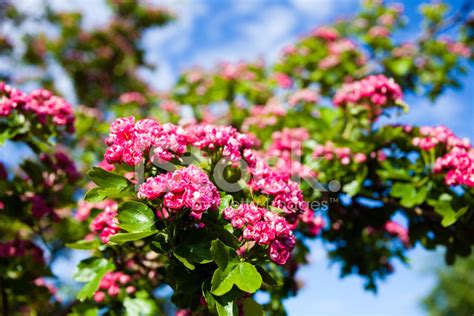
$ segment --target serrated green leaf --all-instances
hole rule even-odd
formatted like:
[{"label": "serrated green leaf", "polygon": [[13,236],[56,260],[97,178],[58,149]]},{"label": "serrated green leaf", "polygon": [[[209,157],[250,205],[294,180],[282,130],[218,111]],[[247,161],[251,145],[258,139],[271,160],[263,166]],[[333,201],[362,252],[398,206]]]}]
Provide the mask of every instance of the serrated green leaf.
[{"label": "serrated green leaf", "polygon": [[215,271],[211,281],[211,293],[218,296],[222,296],[231,290],[235,284],[240,290],[250,293],[256,292],[260,287],[262,283],[262,279],[256,268],[251,264],[246,262],[242,262],[237,264],[228,264],[225,270],[217,269]]},{"label": "serrated green leaf", "polygon": [[107,272],[111,271],[115,268],[114,264],[110,261],[106,259],[102,258],[93,257],[87,259],[80,262],[73,275],[74,280],[81,282],[87,282],[77,294],[77,299],[81,301],[91,297],[98,288],[101,279]]},{"label": "serrated green leaf", "polygon": [[153,315],[157,315],[158,309],[155,302],[151,299],[141,298],[134,298],[126,297],[124,300],[124,305],[127,316],[138,316]]},{"label": "serrated green leaf", "polygon": [[211,244],[211,251],[213,259],[221,270],[225,270],[228,264],[231,260],[232,259],[236,258],[235,254],[235,250],[227,246],[222,242],[219,240],[213,240]]},{"label": "serrated green leaf", "polygon": [[175,252],[173,254],[175,258],[176,258],[187,268],[194,271],[195,267],[190,261],[188,261],[185,257],[181,256]]},{"label": "serrated green leaf", "polygon": [[119,227],[129,232],[134,232],[138,231],[141,232],[146,231],[151,229],[154,224],[155,220],[155,215],[151,209],[147,205],[140,202],[132,201],[128,201],[119,205],[118,210],[118,215]]},{"label": "serrated green leaf", "polygon": [[114,235],[110,237],[110,241],[116,243],[124,243],[126,242],[139,240],[153,235],[159,233],[157,232],[159,231],[156,230],[152,231],[137,232],[125,233],[119,233]]},{"label": "serrated green leaf", "polygon": [[129,180],[123,176],[110,172],[98,167],[94,167],[88,171],[88,175],[92,181],[100,187],[105,188],[111,188],[122,189],[126,188],[129,184]]},{"label": "serrated green leaf", "polygon": [[352,197],[356,195],[360,190],[361,189],[361,185],[359,181],[358,180],[354,180],[348,183],[343,186],[343,192],[347,193],[350,197]]}]

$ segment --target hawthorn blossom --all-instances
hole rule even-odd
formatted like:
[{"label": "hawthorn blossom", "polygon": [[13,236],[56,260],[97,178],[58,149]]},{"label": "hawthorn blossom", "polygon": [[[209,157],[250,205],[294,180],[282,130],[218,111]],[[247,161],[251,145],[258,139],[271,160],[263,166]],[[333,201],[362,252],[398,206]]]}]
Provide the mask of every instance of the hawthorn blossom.
[{"label": "hawthorn blossom", "polygon": [[384,230],[390,234],[397,236],[402,242],[405,246],[405,247],[409,247],[410,244],[409,237],[407,229],[402,226],[396,222],[392,221],[387,221],[384,225]]},{"label": "hawthorn blossom", "polygon": [[120,231],[120,227],[118,226],[117,213],[117,209],[118,205],[114,202],[112,202],[105,206],[104,211],[98,214],[91,223],[90,228],[93,232],[98,233],[100,238],[102,242],[107,243],[109,242],[111,236],[115,235]]},{"label": "hawthorn blossom", "polygon": [[139,188],[138,197],[153,200],[159,198],[163,198],[163,205],[168,211],[177,212],[185,208],[191,210],[191,216],[196,219],[200,219],[205,210],[216,209],[220,203],[220,197],[217,189],[204,172],[198,167],[191,165],[191,166],[179,169],[172,173],[171,172],[148,178]]},{"label": "hawthorn blossom", "polygon": [[49,119],[50,121],[57,126],[64,126],[67,132],[74,132],[74,115],[72,106],[63,99],[54,95],[50,91],[43,89],[39,89],[32,91],[29,95],[0,81],[0,116],[8,117],[13,110],[20,111],[24,113],[33,113],[41,124],[47,124]]},{"label": "hawthorn blossom", "polygon": [[271,260],[280,265],[285,264],[289,257],[295,245],[295,238],[290,227],[286,219],[262,207],[257,206],[253,204],[240,204],[237,209],[229,207],[223,210],[223,217],[228,220],[234,228],[242,230],[242,235],[245,240],[250,241],[254,241],[259,245],[264,247],[268,246],[268,252]]},{"label": "hawthorn blossom", "polygon": [[392,79],[387,78],[383,75],[371,75],[361,80],[350,83],[344,84],[342,88],[337,91],[333,99],[335,106],[342,107],[346,107],[356,105],[360,105],[366,107],[369,111],[370,117],[374,119],[378,117],[382,113],[383,109],[401,101],[403,96],[400,86]]},{"label": "hawthorn blossom", "polygon": [[[362,163],[366,161],[367,157],[364,153],[353,153],[351,149],[347,147],[336,147],[331,141],[327,141],[324,145],[320,144],[316,145],[313,152],[313,157],[317,158],[321,157],[328,160],[338,159],[342,165],[348,165],[353,161],[356,163]],[[375,158],[376,156],[372,157]]]},{"label": "hawthorn blossom", "polygon": [[288,98],[288,103],[291,107],[295,107],[298,103],[303,102],[311,103],[315,103],[319,101],[319,96],[315,91],[308,89],[302,89],[290,95],[289,100]]},{"label": "hawthorn blossom", "polygon": [[327,41],[333,41],[339,38],[339,32],[335,29],[331,27],[324,26],[320,27],[319,27],[312,31],[311,35],[314,37]]},{"label": "hawthorn blossom", "polygon": [[45,262],[43,255],[43,250],[37,246],[34,242],[30,240],[15,239],[7,241],[0,242],[0,258],[9,258],[20,257],[31,256],[34,261],[40,264],[44,264]]},{"label": "hawthorn blossom", "polygon": [[138,92],[126,92],[128,93],[124,93],[119,96],[119,100],[120,104],[136,103],[137,104],[141,106],[145,105],[147,102],[147,100],[144,95]]},{"label": "hawthorn blossom", "polygon": [[132,280],[131,276],[119,271],[108,271],[101,280],[98,288],[94,294],[93,299],[98,303],[102,303],[106,299],[107,295],[112,298],[118,296],[121,292],[124,288],[124,292],[128,295],[132,294],[136,292],[136,287],[131,284]]},{"label": "hawthorn blossom", "polygon": [[293,84],[293,80],[286,74],[282,73],[275,73],[274,76],[274,78],[279,86],[280,87],[286,89],[290,88]]},{"label": "hawthorn blossom", "polygon": [[412,142],[414,146],[418,147],[425,151],[434,150],[438,148],[443,150],[445,154],[437,158],[433,167],[433,171],[438,174],[446,172],[445,183],[448,185],[465,185],[470,187],[474,187],[474,150],[467,138],[462,139],[458,137],[448,128],[444,126],[428,127],[430,126],[424,126],[419,128],[419,136],[413,138]]}]

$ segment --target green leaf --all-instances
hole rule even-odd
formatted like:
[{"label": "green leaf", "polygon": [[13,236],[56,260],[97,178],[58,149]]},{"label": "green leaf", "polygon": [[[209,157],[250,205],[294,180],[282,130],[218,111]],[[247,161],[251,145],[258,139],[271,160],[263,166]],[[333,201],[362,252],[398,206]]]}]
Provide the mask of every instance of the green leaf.
[{"label": "green leaf", "polygon": [[80,240],[76,242],[72,243],[67,243],[66,246],[72,249],[83,250],[90,250],[97,249],[100,245],[100,241],[96,239],[92,240]]},{"label": "green leaf", "polygon": [[386,64],[389,69],[395,74],[398,76],[405,76],[410,70],[413,62],[412,58],[408,57],[404,57],[404,58],[395,59],[387,61]]},{"label": "green leaf", "polygon": [[195,266],[184,257],[183,257],[179,255],[175,252],[172,254],[187,268],[191,270],[194,270],[195,268]]},{"label": "green leaf", "polygon": [[220,225],[218,225],[212,221],[205,219],[204,218],[204,222],[209,229],[209,231],[211,235],[216,237],[225,243],[225,244],[230,246],[236,248],[239,246],[239,242],[237,238],[230,232]]},{"label": "green leaf", "polygon": [[126,297],[123,304],[124,304],[126,315],[130,316],[134,316],[157,315],[158,310],[156,305],[154,301],[150,299],[142,298],[134,298]]},{"label": "green leaf", "polygon": [[279,279],[278,281],[268,272],[263,268],[260,266],[256,266],[257,270],[260,274],[262,278],[263,284],[263,286],[270,288],[283,285],[283,281]]},{"label": "green leaf", "polygon": [[243,311],[243,315],[262,316],[264,315],[264,312],[261,306],[255,301],[251,298],[246,298],[242,303]]},{"label": "green leaf", "polygon": [[235,250],[227,246],[222,242],[219,240],[213,240],[211,244],[211,251],[213,259],[221,270],[225,270],[228,264],[231,260],[236,258],[235,254]]},{"label": "green leaf", "polygon": [[221,198],[220,207],[219,205],[219,210],[221,210],[221,211],[228,207],[231,203],[233,199],[234,198],[230,195],[225,195],[225,196]]},{"label": "green leaf", "polygon": [[400,198],[400,204],[405,207],[410,208],[423,203],[430,189],[428,186],[424,186],[417,191],[414,185],[410,183],[400,183],[398,182],[393,185],[391,192],[391,195],[394,197]]},{"label": "green leaf", "polygon": [[447,227],[452,225],[469,210],[469,206],[462,207],[457,211],[454,210],[452,204],[452,196],[446,193],[440,195],[439,200],[432,200],[427,203],[434,207],[435,211],[443,217],[441,222],[442,226]]},{"label": "green leaf", "polygon": [[[229,301],[224,304],[226,305],[221,305],[221,303],[216,300],[215,303],[216,309],[219,316],[230,316],[239,315],[237,305],[233,302],[235,301]],[[243,314],[246,315],[254,315],[252,314]]]},{"label": "green leaf", "polygon": [[90,190],[85,194],[84,199],[85,201],[90,202],[100,202],[106,199],[107,197],[107,196],[104,191],[97,187]]},{"label": "green leaf", "polygon": [[106,259],[102,258],[93,257],[87,259],[80,262],[73,275],[74,280],[81,282],[87,282],[77,294],[77,300],[83,301],[88,298],[92,297],[92,296],[98,288],[100,281],[107,272],[111,271],[115,268],[114,264],[110,261]]},{"label": "green leaf", "polygon": [[198,243],[182,245],[175,249],[175,253],[184,258],[185,258],[191,262],[193,262],[201,264],[205,264],[213,261],[213,257],[211,253],[211,244],[210,240],[204,240]]},{"label": "green leaf", "polygon": [[110,237],[110,241],[116,243],[124,243],[126,242],[139,240],[153,235],[159,233],[157,232],[159,231],[156,230],[152,231],[137,232],[125,233],[119,233],[114,235]]},{"label": "green leaf", "polygon": [[97,167],[94,167],[88,171],[88,175],[92,181],[100,187],[105,188],[113,188],[122,189],[126,188],[129,184],[129,180],[122,176],[105,170]]},{"label": "green leaf", "polygon": [[84,199],[88,202],[99,202],[104,200],[108,198],[123,198],[128,196],[133,197],[134,195],[131,190],[130,192],[126,187],[125,189],[119,188],[107,188],[97,187],[92,189],[87,192]]},{"label": "green leaf", "polygon": [[128,201],[119,205],[118,210],[118,215],[119,227],[127,231],[132,232],[140,231],[141,232],[149,230],[154,224],[155,215],[151,209],[147,205],[140,202],[132,201]]},{"label": "green leaf", "polygon": [[348,183],[343,186],[343,192],[347,193],[350,197],[352,197],[356,195],[360,190],[361,189],[361,185],[360,181],[356,180],[354,180]]},{"label": "green leaf", "polygon": [[262,283],[262,279],[256,268],[251,264],[246,262],[242,262],[237,264],[231,264],[227,265],[226,269],[222,270],[219,268],[215,271],[211,281],[211,293],[218,296],[222,296],[231,290],[235,284],[240,290],[250,293],[256,292],[260,287]]}]

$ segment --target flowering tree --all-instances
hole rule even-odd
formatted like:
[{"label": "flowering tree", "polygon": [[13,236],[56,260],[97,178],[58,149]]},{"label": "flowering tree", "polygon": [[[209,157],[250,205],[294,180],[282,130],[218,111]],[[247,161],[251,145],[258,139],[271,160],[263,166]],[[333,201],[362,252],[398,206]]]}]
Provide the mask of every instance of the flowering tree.
[{"label": "flowering tree", "polygon": [[[390,36],[403,26],[402,8],[367,0],[356,17],[318,28],[281,52],[281,57],[271,68],[260,61],[252,63],[222,64],[210,72],[196,67],[182,74],[172,91],[157,92],[135,76],[137,68],[144,65],[138,41],[145,28],[165,23],[172,14],[131,1],[110,1],[115,16],[106,28],[85,32],[79,27],[80,15],[48,13],[47,19],[60,30],[58,39],[36,34],[27,36],[27,48],[21,57],[25,64],[33,64],[48,73],[50,57],[63,68],[73,82],[78,100],[88,105],[75,108],[76,131],[74,135],[72,108],[66,101],[43,89],[26,94],[2,82],[0,90],[1,139],[26,142],[38,154],[39,162],[24,163],[22,176],[2,175],[0,199],[7,225],[0,252],[2,275],[2,304],[4,313],[29,310],[42,311],[61,309],[54,299],[33,301],[24,298],[24,280],[43,288],[49,284],[39,277],[49,274],[30,265],[29,257],[45,263],[34,241],[39,241],[48,248],[49,263],[62,246],[90,251],[92,256],[79,264],[73,277],[84,284],[73,303],[62,308],[66,313],[155,314],[170,308],[158,291],[168,285],[173,289],[171,300],[180,315],[202,314],[237,315],[285,314],[283,299],[296,294],[299,286],[295,276],[299,266],[306,263],[309,239],[322,238],[332,260],[340,263],[342,275],[357,273],[366,280],[366,288],[376,290],[376,281],[393,272],[392,261],[396,258],[406,262],[406,251],[418,243],[429,250],[444,245],[448,264],[458,256],[469,256],[473,245],[474,151],[468,139],[461,139],[445,126],[380,125],[380,117],[398,115],[410,110],[403,93],[416,93],[435,99],[446,89],[459,86],[459,78],[472,54],[474,40],[468,5],[451,16],[445,4],[422,5],[424,32],[414,42],[398,42]],[[62,142],[76,160],[80,171],[90,167],[85,180],[64,151],[49,153],[52,141],[59,142],[63,133],[73,134]],[[458,39],[446,38],[442,31],[454,25],[458,31]],[[255,300],[255,293],[269,293],[268,301]],[[187,108],[195,114],[191,120],[180,117]],[[405,219],[407,226],[393,220],[396,215]],[[105,145],[98,149],[97,140],[103,137]],[[74,193],[87,190],[79,201]],[[5,57],[18,59],[8,49]],[[27,225],[25,232],[13,222]],[[13,273],[19,267],[28,273]],[[19,17],[12,6],[11,17]],[[106,117],[114,117],[109,128]]]}]

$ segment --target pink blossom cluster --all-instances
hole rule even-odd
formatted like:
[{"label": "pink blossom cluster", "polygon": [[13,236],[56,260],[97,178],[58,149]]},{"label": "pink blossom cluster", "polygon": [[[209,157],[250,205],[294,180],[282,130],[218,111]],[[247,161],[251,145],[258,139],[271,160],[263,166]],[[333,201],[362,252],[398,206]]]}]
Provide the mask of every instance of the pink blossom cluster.
[{"label": "pink blossom cluster", "polygon": [[406,247],[409,247],[410,243],[408,231],[405,227],[402,226],[398,223],[394,221],[387,221],[384,225],[384,227],[385,231],[392,235],[394,235],[398,237]]},{"label": "pink blossom cluster", "polygon": [[43,89],[36,89],[28,95],[28,100],[25,105],[25,109],[36,113],[41,123],[45,124],[47,117],[51,117],[53,122],[54,123],[61,126],[65,126],[69,132],[74,132],[74,115],[72,106],[63,99],[54,95],[50,91]]},{"label": "pink blossom cluster", "polygon": [[36,263],[44,264],[44,260],[43,253],[42,249],[37,246],[34,242],[30,240],[15,239],[7,241],[4,242],[0,242],[0,258],[7,258],[20,257],[31,256]]},{"label": "pink blossom cluster", "polygon": [[261,129],[267,126],[274,126],[278,122],[278,118],[286,115],[287,111],[281,102],[275,99],[271,99],[264,105],[260,105],[254,106],[250,108],[250,114],[244,121],[242,125],[242,130],[247,131],[249,130],[251,126],[254,126]]},{"label": "pink blossom cluster", "polygon": [[108,208],[116,209],[117,207],[117,203],[111,200],[106,200],[99,202],[87,202],[82,200],[78,202],[78,206],[77,211],[74,217],[80,221],[84,221],[88,219],[90,215],[91,211],[91,210],[96,209],[102,210]]},{"label": "pink blossom cluster", "polygon": [[56,126],[64,126],[69,133],[74,132],[74,115],[72,106],[63,99],[54,95],[50,91],[43,89],[39,89],[32,91],[29,95],[0,81],[0,116],[9,116],[13,110],[21,111],[27,113],[34,113],[41,124],[46,124],[49,118]]},{"label": "pink blossom cluster", "polygon": [[327,141],[324,145],[318,144],[315,148],[313,152],[313,157],[317,158],[322,157],[327,160],[332,160],[336,158],[340,160],[341,164],[346,165],[350,164],[352,160],[356,163],[363,163],[368,159],[364,153],[353,153],[351,149],[347,147],[336,147],[331,141]]},{"label": "pink blossom cluster", "polygon": [[448,185],[465,185],[470,187],[474,187],[474,148],[467,149],[462,147],[453,147],[448,153],[441,157],[437,158],[433,169],[435,173],[439,173],[446,171],[445,183]]},{"label": "pink blossom cluster", "polygon": [[299,187],[298,183],[292,180],[288,174],[280,172],[274,170],[265,162],[263,158],[259,157],[256,153],[249,149],[244,153],[244,157],[249,165],[249,170],[252,176],[249,182],[249,186],[255,192],[259,192],[264,194],[271,198],[271,205],[274,207],[279,208],[290,218],[294,220],[301,214],[305,212],[309,205],[304,200],[302,192]]},{"label": "pink blossom cluster", "polygon": [[427,151],[435,147],[439,144],[441,144],[449,150],[450,149],[456,147],[467,149],[471,147],[470,143],[468,139],[461,139],[456,136],[450,129],[445,126],[441,125],[442,126],[429,127],[431,126],[423,126],[419,128],[419,137],[414,137],[412,141],[414,146],[420,147],[423,150]]},{"label": "pink blossom cluster", "polygon": [[291,77],[286,74],[282,73],[275,73],[273,76],[279,87],[286,89],[290,88],[293,84],[293,79],[292,81]]},{"label": "pink blossom cluster", "polygon": [[356,54],[355,61],[357,65],[361,65],[365,63],[366,57],[358,51],[358,47],[352,40],[345,38],[340,38],[327,44],[328,51],[328,55],[326,57],[319,61],[318,67],[321,69],[326,70],[336,66],[341,62],[342,55],[348,53],[352,53]]},{"label": "pink blossom cluster", "polygon": [[363,105],[369,109],[371,117],[376,118],[382,113],[382,108],[390,106],[396,102],[401,100],[403,96],[400,86],[391,78],[390,79],[382,75],[371,75],[361,80],[346,84],[344,84],[342,88],[337,91],[333,99],[334,105],[344,107],[352,105]]},{"label": "pink blossom cluster", "polygon": [[230,221],[234,228],[243,230],[243,238],[248,241],[253,241],[262,246],[269,246],[269,255],[272,261],[281,265],[286,263],[295,245],[295,238],[290,227],[286,219],[264,208],[251,204],[240,204],[237,209],[230,207],[226,208],[223,212],[224,218]]},{"label": "pink blossom cluster", "polygon": [[252,81],[256,79],[256,72],[251,68],[260,69],[263,67],[263,63],[248,64],[244,62],[239,62],[234,64],[232,63],[222,63],[219,68],[218,73],[227,80],[234,80],[238,79],[248,81]]},{"label": "pink blossom cluster", "polygon": [[411,56],[415,55],[417,51],[417,47],[413,43],[407,42],[406,42],[397,47],[392,50],[392,53],[394,57],[402,57]]},{"label": "pink blossom cluster", "polygon": [[327,41],[334,41],[340,37],[340,36],[339,32],[335,29],[331,27],[326,26],[322,26],[317,28],[311,32],[311,36]]},{"label": "pink blossom cluster", "polygon": [[119,100],[120,104],[124,104],[135,103],[141,106],[145,105],[147,102],[147,101],[146,97],[142,94],[138,92],[126,92],[128,93],[124,93],[119,96]]},{"label": "pink blossom cluster", "polygon": [[289,96],[288,100],[288,104],[292,107],[294,107],[300,103],[302,102],[311,103],[313,104],[319,101],[319,95],[315,91],[308,89],[303,89],[298,91],[297,91]]},{"label": "pink blossom cluster", "polygon": [[472,53],[472,52],[469,46],[461,42],[457,42],[448,37],[444,37],[440,39],[440,42],[445,43],[449,51],[450,52],[459,56],[467,58],[471,57]]},{"label": "pink blossom cluster", "polygon": [[132,285],[132,281],[133,281],[131,276],[119,271],[108,271],[100,281],[98,290],[94,294],[93,299],[98,303],[102,302],[107,298],[107,294],[111,297],[115,297],[119,295],[122,288],[125,288],[125,293],[129,295],[136,292],[136,287]]},{"label": "pink blossom cluster", "polygon": [[153,159],[159,161],[170,161],[173,157],[177,157],[185,153],[188,145],[193,146],[208,152],[215,152],[222,149],[222,156],[227,159],[233,162],[238,162],[241,158],[241,151],[246,148],[250,148],[254,143],[254,138],[244,134],[238,133],[236,129],[232,127],[207,125],[209,124],[191,125],[184,129],[172,124],[161,124],[153,120],[149,119],[140,120],[136,122],[134,117],[120,118],[111,123],[110,133],[106,140],[108,147],[105,154],[106,161],[111,164],[124,162],[129,165],[134,166],[141,162],[148,152]]},{"label": "pink blossom cluster", "polygon": [[[172,159],[174,155],[182,155],[186,150],[186,140],[183,129],[172,124],[162,124],[150,119],[144,119],[136,122],[134,117],[119,118],[111,124],[109,136],[105,139],[108,147],[104,156],[107,162],[112,164],[119,163],[125,163],[131,166],[139,164],[143,159],[146,153],[150,152],[151,157],[160,161],[168,161]],[[153,148],[153,152],[149,151]]]},{"label": "pink blossom cluster", "polygon": [[272,134],[272,142],[265,155],[271,159],[276,158],[278,159],[272,167],[282,174],[290,176],[297,175],[301,177],[312,177],[316,175],[312,170],[301,162],[301,158],[303,154],[303,142],[309,139],[309,132],[304,128],[285,128]]},{"label": "pink blossom cluster", "polygon": [[54,210],[46,201],[41,195],[37,194],[34,195],[28,198],[28,200],[31,204],[31,209],[33,217],[37,219],[39,219],[45,216],[51,216],[51,217],[55,222],[59,221],[59,217],[58,215]]},{"label": "pink blossom cluster", "polygon": [[163,205],[166,211],[177,212],[183,209],[190,209],[192,218],[200,219],[205,210],[216,209],[220,203],[220,197],[216,187],[209,179],[206,173],[194,165],[187,166],[189,167],[179,169],[175,171],[148,178],[139,188],[138,197],[153,200],[159,198],[163,198]]},{"label": "pink blossom cluster", "polygon": [[48,155],[42,152],[39,156],[40,160],[45,164],[54,170],[57,174],[64,173],[67,177],[69,182],[73,182],[79,179],[81,176],[74,163],[66,153],[60,150],[59,150],[54,153],[54,156]]},{"label": "pink blossom cluster", "polygon": [[241,155],[243,150],[250,148],[255,144],[255,138],[249,135],[240,133],[234,128],[230,126],[216,126],[205,124],[186,127],[186,137],[189,144],[205,151],[215,152],[222,147],[222,156],[232,162],[239,162],[242,157]]},{"label": "pink blossom cluster", "polygon": [[474,186],[474,150],[467,138],[462,139],[458,137],[448,128],[444,126],[428,127],[430,126],[424,126],[419,128],[419,136],[413,138],[412,143],[423,150],[427,151],[439,148],[446,152],[443,156],[437,158],[433,170],[436,173],[446,172],[445,183],[448,185],[459,185]]},{"label": "pink blossom cluster", "polygon": [[104,243],[109,243],[110,237],[116,234],[120,231],[120,227],[118,226],[117,213],[117,205],[114,201],[114,203],[110,203],[104,207],[104,211],[98,214],[91,223],[90,228],[94,233],[98,233],[100,238]]},{"label": "pink blossom cluster", "polygon": [[177,102],[170,100],[164,100],[164,101],[160,103],[160,109],[161,109],[166,112],[174,114],[179,114],[179,105]]},{"label": "pink blossom cluster", "polygon": [[389,36],[390,35],[390,31],[387,27],[378,25],[369,29],[369,33],[368,31],[369,36],[376,38],[385,38]]},{"label": "pink blossom cluster", "polygon": [[307,208],[304,213],[301,214],[298,218],[299,221],[302,225],[303,230],[308,234],[313,237],[318,235],[324,227],[325,223],[322,217],[320,216],[315,216],[315,214],[313,210],[309,208]]}]

